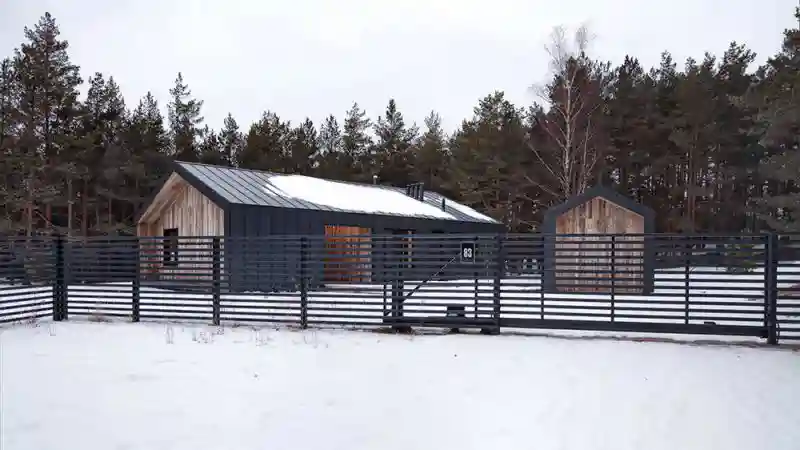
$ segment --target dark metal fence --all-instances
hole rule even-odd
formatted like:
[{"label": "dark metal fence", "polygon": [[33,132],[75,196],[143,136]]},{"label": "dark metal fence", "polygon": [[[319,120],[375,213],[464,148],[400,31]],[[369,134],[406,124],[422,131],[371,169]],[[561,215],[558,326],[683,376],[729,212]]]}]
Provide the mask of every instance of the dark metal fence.
[{"label": "dark metal fence", "polygon": [[52,316],[56,321],[84,315],[99,320],[116,317],[131,320],[198,320],[214,323],[267,322],[314,326],[475,328],[493,334],[504,328],[527,328],[672,333],[761,337],[770,343],[800,339],[800,235],[687,236],[683,235],[430,235],[352,236],[331,241],[322,236],[286,236],[263,238],[94,238],[71,242],[60,237],[0,240],[0,321],[9,322]]},{"label": "dark metal fence", "polygon": [[59,249],[55,240],[49,237],[37,237],[26,238],[3,238],[0,242],[0,323],[37,319],[53,315],[54,295],[54,287],[57,276],[56,271],[58,266],[57,261]]}]

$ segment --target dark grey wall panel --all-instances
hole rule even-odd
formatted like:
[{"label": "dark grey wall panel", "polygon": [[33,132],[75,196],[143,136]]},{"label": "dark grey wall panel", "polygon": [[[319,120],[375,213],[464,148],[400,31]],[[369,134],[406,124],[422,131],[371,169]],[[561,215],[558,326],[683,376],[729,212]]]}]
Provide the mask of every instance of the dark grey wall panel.
[{"label": "dark grey wall panel", "polygon": [[[228,209],[229,222],[226,226],[227,234],[231,239],[231,245],[226,247],[226,265],[230,270],[231,287],[238,291],[266,291],[294,289],[299,279],[300,257],[297,238],[291,240],[292,245],[287,245],[282,236],[307,236],[308,255],[313,255],[306,263],[306,275],[315,286],[322,282],[324,263],[319,256],[324,254],[324,239],[325,225],[342,225],[357,226],[371,229],[374,236],[389,236],[394,230],[409,230],[416,234],[428,235],[434,232],[452,233],[468,233],[477,236],[504,232],[504,226],[500,224],[423,219],[413,217],[376,215],[305,209],[270,207],[232,204]],[[416,268],[405,272],[403,276],[409,279],[426,279],[436,273],[441,267],[434,263],[418,264]],[[436,278],[458,277],[481,268],[472,263],[467,269],[461,263],[454,262]],[[385,281],[387,269],[379,256],[381,250],[375,249],[372,263],[373,271],[373,282],[380,283]],[[426,244],[421,240],[417,244],[421,253],[433,254],[430,241]],[[265,237],[263,240],[239,240],[239,238]],[[457,253],[455,248],[451,248],[454,257]]]}]

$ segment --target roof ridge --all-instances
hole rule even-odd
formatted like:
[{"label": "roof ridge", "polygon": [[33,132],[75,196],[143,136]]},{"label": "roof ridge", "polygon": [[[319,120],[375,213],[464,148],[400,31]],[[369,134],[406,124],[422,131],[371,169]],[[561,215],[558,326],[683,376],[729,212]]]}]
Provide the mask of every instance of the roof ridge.
[{"label": "roof ridge", "polygon": [[[404,190],[404,186],[399,186],[379,184],[346,180],[335,179],[303,174],[292,173],[290,174],[257,169],[246,168],[226,166],[204,163],[175,160],[175,163],[182,165],[188,165],[210,167],[217,169],[237,171],[242,171],[267,174],[275,176],[303,176],[320,180],[356,185],[375,188]],[[441,197],[444,197],[451,201],[457,201],[448,198],[436,191],[425,189],[425,192],[436,194]]]},{"label": "roof ridge", "polygon": [[281,174],[279,173],[270,171],[255,169],[236,167],[219,165],[204,163],[175,160],[176,163],[183,165],[192,165],[197,166],[212,167],[218,169],[233,170],[262,173],[273,174]]}]

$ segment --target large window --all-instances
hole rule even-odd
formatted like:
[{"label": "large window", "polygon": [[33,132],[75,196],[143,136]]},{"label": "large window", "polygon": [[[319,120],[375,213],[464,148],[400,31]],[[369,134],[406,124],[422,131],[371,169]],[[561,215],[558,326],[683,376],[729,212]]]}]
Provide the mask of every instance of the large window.
[{"label": "large window", "polygon": [[164,229],[163,233],[164,239],[164,266],[174,267],[178,265],[178,228],[172,228],[170,229]]},{"label": "large window", "polygon": [[392,256],[396,259],[398,269],[409,270],[414,268],[412,257],[413,241],[414,230],[396,230],[391,231],[393,238],[394,255]]},{"label": "large window", "polygon": [[362,283],[370,282],[371,276],[371,229],[354,226],[325,225],[325,241],[326,253],[324,265],[324,277],[327,282]]}]

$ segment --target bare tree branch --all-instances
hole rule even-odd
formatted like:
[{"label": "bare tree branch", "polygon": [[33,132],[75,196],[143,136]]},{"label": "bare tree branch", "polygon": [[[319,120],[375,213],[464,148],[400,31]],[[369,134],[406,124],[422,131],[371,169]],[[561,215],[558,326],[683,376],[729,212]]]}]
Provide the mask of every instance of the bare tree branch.
[{"label": "bare tree branch", "polygon": [[549,117],[539,122],[550,142],[540,148],[534,143],[530,147],[536,158],[558,184],[560,192],[544,188],[546,183],[526,177],[529,182],[559,199],[564,199],[583,192],[593,178],[601,153],[594,141],[595,134],[593,129],[595,122],[593,118],[601,103],[600,80],[596,79],[595,67],[587,57],[588,47],[593,37],[585,25],[578,28],[570,43],[564,26],[555,27],[545,48],[549,57],[550,83],[530,86],[541,101],[549,106]]}]

